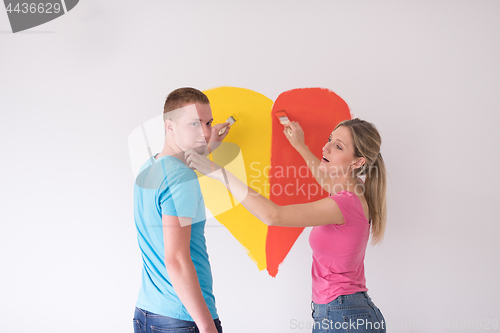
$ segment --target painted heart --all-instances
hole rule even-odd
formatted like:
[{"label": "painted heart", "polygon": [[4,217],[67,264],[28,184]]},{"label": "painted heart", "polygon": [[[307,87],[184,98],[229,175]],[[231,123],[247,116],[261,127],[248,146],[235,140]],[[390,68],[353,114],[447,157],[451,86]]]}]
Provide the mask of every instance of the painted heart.
[{"label": "painted heart", "polygon": [[[274,103],[262,94],[247,89],[231,87],[222,87],[204,91],[210,100],[214,119],[221,121],[233,115],[238,119],[225,140],[240,146],[241,156],[225,167],[255,190],[267,198],[280,205],[304,203],[320,199],[327,195],[317,184],[302,158],[289,143],[283,132],[283,126],[273,114],[277,111],[285,110],[290,120],[299,122],[305,133],[306,146],[320,159],[322,149],[334,127],[340,122],[352,118],[348,106],[340,97],[330,90],[319,88],[294,89],[281,94]],[[236,202],[222,185],[206,177],[200,177],[200,183],[205,200],[205,205],[245,248],[260,270],[266,269],[271,276],[276,277],[279,266],[284,260],[298,237],[304,228],[268,227]]]}]

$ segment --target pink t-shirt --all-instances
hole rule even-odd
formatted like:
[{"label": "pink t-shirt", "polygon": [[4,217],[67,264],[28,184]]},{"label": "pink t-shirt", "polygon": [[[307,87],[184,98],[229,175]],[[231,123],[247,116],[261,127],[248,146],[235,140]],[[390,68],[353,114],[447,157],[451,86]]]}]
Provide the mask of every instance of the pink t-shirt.
[{"label": "pink t-shirt", "polygon": [[354,193],[342,191],[330,197],[339,205],[345,222],[343,225],[332,224],[313,227],[309,238],[309,242],[313,252],[312,277],[312,301],[319,304],[327,304],[341,295],[346,295],[368,290],[365,285],[364,262],[365,253],[370,231],[370,225],[364,214],[360,200]]}]

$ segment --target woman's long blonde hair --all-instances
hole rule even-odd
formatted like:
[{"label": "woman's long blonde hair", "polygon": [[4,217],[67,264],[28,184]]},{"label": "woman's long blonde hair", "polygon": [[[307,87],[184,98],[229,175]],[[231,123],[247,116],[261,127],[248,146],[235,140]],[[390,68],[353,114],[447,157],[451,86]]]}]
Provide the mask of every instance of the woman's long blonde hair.
[{"label": "woman's long blonde hair", "polygon": [[382,241],[385,232],[387,216],[386,199],[386,168],[382,157],[380,153],[381,137],[374,125],[369,122],[357,118],[344,121],[338,124],[335,129],[341,126],[348,127],[351,131],[354,144],[355,157],[364,157],[366,161],[363,167],[353,170],[353,176],[365,176],[365,196],[369,209],[369,216],[371,220],[371,224],[372,244],[376,244]]}]

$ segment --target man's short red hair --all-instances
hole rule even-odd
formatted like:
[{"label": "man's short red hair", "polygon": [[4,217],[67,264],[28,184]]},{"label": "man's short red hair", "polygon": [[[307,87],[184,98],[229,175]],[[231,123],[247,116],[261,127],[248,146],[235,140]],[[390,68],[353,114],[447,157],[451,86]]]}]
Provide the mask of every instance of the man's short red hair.
[{"label": "man's short red hair", "polygon": [[209,104],[209,99],[204,93],[197,89],[189,87],[182,87],[184,88],[179,88],[171,92],[167,97],[164,106],[164,119],[166,119],[166,113],[180,108],[188,104],[200,103],[203,104]]}]

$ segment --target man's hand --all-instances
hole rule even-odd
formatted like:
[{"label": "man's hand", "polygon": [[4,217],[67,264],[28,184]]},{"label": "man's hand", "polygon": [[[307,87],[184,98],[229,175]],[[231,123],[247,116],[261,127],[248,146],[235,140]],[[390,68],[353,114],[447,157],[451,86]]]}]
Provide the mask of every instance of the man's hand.
[{"label": "man's hand", "polygon": [[[212,132],[210,140],[210,143],[214,143],[218,143],[222,142],[227,135],[229,131],[230,127],[230,123],[228,122],[224,122],[226,123],[217,124],[212,126]],[[219,131],[226,126],[227,126],[226,130],[225,131],[222,135],[219,135]],[[212,144],[212,151],[214,146],[213,144]]]},{"label": "man's hand", "polygon": [[[207,156],[213,151],[220,146],[221,143],[228,133],[230,128],[230,123],[228,122],[224,122],[226,123],[217,124],[213,126],[212,127],[212,131],[210,140],[208,143],[208,150],[207,148],[203,155]],[[219,131],[226,126],[227,126],[226,130],[225,131],[222,135],[219,135]]]}]

